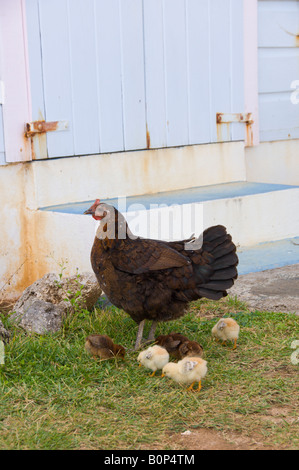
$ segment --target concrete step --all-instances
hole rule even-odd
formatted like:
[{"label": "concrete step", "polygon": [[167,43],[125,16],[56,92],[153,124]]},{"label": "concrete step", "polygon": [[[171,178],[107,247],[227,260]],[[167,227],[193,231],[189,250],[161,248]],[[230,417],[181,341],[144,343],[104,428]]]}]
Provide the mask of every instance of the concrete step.
[{"label": "concrete step", "polygon": [[[299,187],[295,186],[240,182],[156,194],[103,201],[115,205],[124,213],[131,226],[133,233],[154,238],[167,238],[170,222],[179,231],[172,230],[180,238],[189,237],[194,231],[199,233],[206,227],[217,224],[225,225],[236,243],[240,260],[239,269],[240,274],[248,273],[285,265],[299,263],[298,245],[299,225]],[[91,271],[90,254],[97,226],[96,222],[89,216],[81,215],[94,201],[88,201],[41,208],[34,215],[33,223],[36,227],[36,238],[38,256],[35,262],[38,278],[50,271],[58,272],[63,269],[64,275],[73,274],[78,267],[79,272]],[[147,220],[151,221],[149,234]]]},{"label": "concrete step", "polygon": [[[101,201],[114,205],[125,215],[133,234],[149,238],[170,239],[188,238],[191,233],[200,234],[202,230],[212,225],[220,224],[225,225],[236,243],[241,247],[255,245],[259,243],[291,238],[299,235],[299,186],[245,182],[229,183],[147,195],[142,196],[105,200]],[[40,208],[45,213],[81,215],[94,201],[83,202]],[[82,229],[88,223],[84,218],[79,217],[78,222]]]},{"label": "concrete step", "polygon": [[[290,265],[299,264],[299,237],[292,238],[271,242],[266,242],[248,247],[238,247],[239,266],[238,269],[239,275],[268,270]],[[299,271],[298,273],[298,283],[299,281]]]}]

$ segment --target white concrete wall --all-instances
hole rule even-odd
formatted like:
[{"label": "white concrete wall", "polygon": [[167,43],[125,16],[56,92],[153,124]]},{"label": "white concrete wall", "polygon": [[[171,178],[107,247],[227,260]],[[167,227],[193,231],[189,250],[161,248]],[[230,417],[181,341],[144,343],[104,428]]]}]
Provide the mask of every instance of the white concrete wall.
[{"label": "white concrete wall", "polygon": [[37,207],[42,207],[70,202],[86,201],[98,198],[102,199],[123,196],[139,195],[235,181],[242,181],[246,179],[243,142],[233,142],[218,144],[208,144],[173,148],[98,155],[32,162],[36,187],[36,201]]},{"label": "white concrete wall", "polygon": [[11,296],[13,297],[23,289],[25,285],[29,285],[30,281],[34,276],[32,250],[35,244],[34,230],[34,225],[29,222],[31,211],[29,208],[34,198],[34,191],[33,174],[29,164],[13,164],[0,167],[0,197],[1,201],[0,212],[1,223],[0,240],[0,304],[3,299]]},{"label": "white concrete wall", "polygon": [[247,196],[221,200],[209,201],[204,205],[204,228],[217,224],[223,224],[231,234],[235,243],[243,247],[249,246],[268,241],[273,241],[298,236],[299,232],[299,213],[298,209],[299,195],[299,188],[295,188],[259,194],[254,194]]},{"label": "white concrete wall", "polygon": [[299,185],[299,139],[287,141],[265,142],[255,147],[245,148],[246,177],[247,181],[258,182],[284,184],[295,185]]}]

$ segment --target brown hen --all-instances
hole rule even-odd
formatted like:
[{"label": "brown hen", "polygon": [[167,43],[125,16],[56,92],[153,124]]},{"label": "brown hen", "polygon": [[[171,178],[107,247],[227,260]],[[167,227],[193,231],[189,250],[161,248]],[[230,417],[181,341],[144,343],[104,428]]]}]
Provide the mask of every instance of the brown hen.
[{"label": "brown hen", "polygon": [[236,254],[236,247],[224,226],[219,225],[208,228],[202,233],[202,246],[198,248],[198,240],[194,239],[170,242],[142,238],[134,236],[131,232],[123,215],[112,206],[101,202],[97,199],[93,205],[84,214],[90,214],[100,222],[91,252],[91,264],[100,286],[110,300],[116,307],[121,308],[139,325],[135,348],[139,347],[141,342],[145,320],[152,320],[153,322],[148,339],[154,339],[154,333],[157,322],[177,319],[186,313],[189,302],[204,297],[209,299],[218,300],[227,295],[227,290],[233,285],[237,275],[238,258]]}]

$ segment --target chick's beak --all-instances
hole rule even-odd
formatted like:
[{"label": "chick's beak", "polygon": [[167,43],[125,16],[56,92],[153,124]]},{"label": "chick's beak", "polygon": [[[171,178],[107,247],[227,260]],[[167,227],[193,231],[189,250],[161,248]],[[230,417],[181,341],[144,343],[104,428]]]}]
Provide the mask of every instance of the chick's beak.
[{"label": "chick's beak", "polygon": [[161,377],[165,377],[165,374],[163,373],[162,372]]},{"label": "chick's beak", "polygon": [[87,215],[92,215],[94,213],[92,209],[93,208],[90,208],[88,209],[82,214]]}]

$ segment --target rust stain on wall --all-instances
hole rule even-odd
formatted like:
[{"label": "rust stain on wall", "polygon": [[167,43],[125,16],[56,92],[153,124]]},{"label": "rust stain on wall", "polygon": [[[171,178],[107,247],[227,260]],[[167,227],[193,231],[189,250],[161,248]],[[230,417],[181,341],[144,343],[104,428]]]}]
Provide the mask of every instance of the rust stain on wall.
[{"label": "rust stain on wall", "polygon": [[216,124],[217,136],[217,141],[220,142],[221,142],[222,138],[222,129],[220,124],[218,123]]},{"label": "rust stain on wall", "polygon": [[221,127],[222,119],[222,114],[224,113],[217,113],[216,116],[216,125],[217,137],[217,141],[220,142],[222,141],[222,125]]},{"label": "rust stain on wall", "polygon": [[22,159],[25,161],[30,161],[32,158],[32,152],[30,140],[29,142],[28,139],[24,133],[23,138],[23,144],[21,148],[20,146],[20,154],[25,157]]},{"label": "rust stain on wall", "polygon": [[246,127],[246,143],[245,141],[246,146],[253,146],[253,133],[252,124],[247,124]]},{"label": "rust stain on wall", "polygon": [[150,135],[147,123],[146,125],[146,135],[147,149],[150,149],[151,145]]}]

